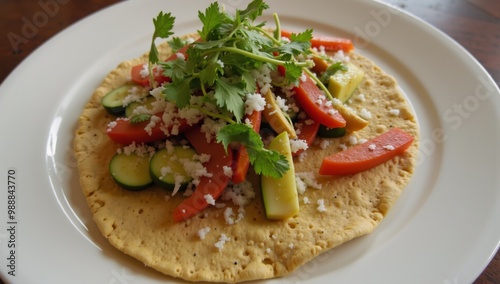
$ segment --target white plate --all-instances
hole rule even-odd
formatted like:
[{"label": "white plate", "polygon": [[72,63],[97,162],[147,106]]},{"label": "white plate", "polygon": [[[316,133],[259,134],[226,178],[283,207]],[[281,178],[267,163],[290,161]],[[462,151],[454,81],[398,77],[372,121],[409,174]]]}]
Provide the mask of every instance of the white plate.
[{"label": "white plate", "polygon": [[[421,128],[421,146],[419,164],[413,179],[391,212],[376,231],[337,248],[315,259],[287,278],[265,281],[260,283],[323,283],[327,280],[345,283],[471,283],[486,266],[498,248],[500,237],[500,131],[500,92],[490,77],[472,56],[442,33],[408,14],[373,1],[332,1],[313,6],[311,1],[294,0],[284,3],[273,0],[269,11],[278,11],[283,25],[290,29],[312,27],[318,33],[345,36],[353,39],[359,52],[367,56],[395,76],[416,111]],[[152,19],[161,9],[170,11],[177,17],[176,34],[181,35],[198,29],[197,10],[207,7],[210,2],[197,0],[183,1],[170,2],[150,1],[127,1],[103,10],[70,27],[46,43],[30,56],[8,77],[0,88],[0,128],[1,138],[0,183],[0,224],[3,229],[0,233],[1,276],[8,282],[21,283],[160,283],[177,280],[165,277],[113,248],[100,234],[94,225],[78,184],[71,144],[79,113],[95,88],[108,71],[124,60],[136,57],[147,51],[152,33]],[[8,169],[16,171],[15,224],[8,224]],[[9,270],[10,244],[15,244],[15,276],[8,275]],[[247,1],[225,0],[226,9],[243,8]],[[15,226],[15,236],[6,229]],[[266,14],[267,20],[272,23],[271,14]]]}]

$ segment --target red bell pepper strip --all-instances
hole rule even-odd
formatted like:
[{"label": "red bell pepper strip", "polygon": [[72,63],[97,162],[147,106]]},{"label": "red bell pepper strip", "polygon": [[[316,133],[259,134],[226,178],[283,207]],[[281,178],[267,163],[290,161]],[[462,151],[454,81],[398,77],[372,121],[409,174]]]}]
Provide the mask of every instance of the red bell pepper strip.
[{"label": "red bell pepper strip", "polygon": [[[134,83],[145,87],[150,87],[149,75],[144,77],[142,74],[142,70],[147,69],[147,64],[140,64],[132,67],[131,72],[131,78]],[[154,80],[159,84],[170,81],[170,78],[163,75],[163,74],[160,70],[159,72],[157,67],[153,67],[152,71],[154,74]]]},{"label": "red bell pepper strip", "polygon": [[[308,146],[311,146],[315,139],[319,129],[320,125],[321,124],[311,119],[306,117],[305,119],[301,119],[296,123],[301,126],[297,128],[297,139],[302,140],[306,142]],[[305,150],[301,149],[297,151],[292,153],[292,156],[298,156]],[[310,120],[313,123],[309,123]],[[308,123],[305,122],[307,121]]]},{"label": "red bell pepper strip", "polygon": [[222,144],[213,139],[211,142],[207,142],[205,134],[201,132],[198,125],[184,132],[186,138],[199,154],[206,154],[210,155],[210,160],[203,165],[212,176],[208,177],[204,176],[199,179],[199,182],[193,194],[182,202],[173,212],[173,218],[175,222],[180,222],[189,218],[200,212],[209,206],[205,196],[209,194],[215,200],[220,197],[230,180],[230,178],[224,174],[223,166],[231,167],[232,161],[232,151],[226,152]]},{"label": "red bell pepper strip", "polygon": [[375,167],[401,154],[412,144],[414,137],[398,128],[392,128],[392,129],[362,144],[354,146],[348,149],[324,158],[318,172],[323,175],[348,175],[358,173]]},{"label": "red bell pepper strip", "polygon": [[[160,119],[154,126],[150,128],[151,133],[146,132],[146,128],[151,121],[145,121],[137,123],[131,123],[130,119],[117,118],[112,124],[108,125],[107,134],[110,139],[119,144],[128,145],[134,142],[137,143],[148,143],[158,141],[166,138],[167,136],[164,130],[168,130],[169,133],[173,129],[173,125],[166,128],[164,124]],[[184,119],[179,119],[178,125],[180,133],[190,127]],[[164,113],[159,113],[154,116],[161,118]]]},{"label": "red bell pepper strip", "polygon": [[[232,168],[233,171],[232,182],[236,184],[243,182],[246,178],[246,177],[250,163],[250,160],[246,148],[241,144],[235,152],[235,156]],[[262,118],[262,114],[261,111],[253,111],[252,114],[244,116],[251,122],[253,128],[257,133],[260,131],[260,127]]]},{"label": "red bell pepper strip", "polygon": [[[324,36],[319,36],[313,35],[311,41],[311,47],[316,48],[324,47],[325,51],[335,51],[342,50],[346,52],[352,51],[354,49],[354,45],[350,39],[342,38],[338,37]],[[292,33],[293,32],[281,30],[281,36],[283,37],[290,38]]]},{"label": "red bell pepper strip", "polygon": [[[149,76],[144,76],[140,73],[143,69],[147,69],[148,64],[140,64],[132,67],[131,72],[131,77],[133,82],[137,84],[141,85],[145,87],[150,87]],[[157,69],[159,68],[153,67],[154,80],[160,85],[165,82],[170,82],[171,79],[168,77],[163,75],[163,72]],[[187,59],[187,49],[189,48],[189,44],[180,49],[175,53],[169,56],[165,61],[166,62],[176,60],[178,57],[177,53],[183,54]]]},{"label": "red bell pepper strip", "polygon": [[295,97],[299,105],[313,120],[331,128],[342,127],[346,126],[346,121],[342,116],[331,104],[327,104],[327,99],[312,79],[306,74],[304,74],[305,80],[300,79],[299,84],[295,89]]}]

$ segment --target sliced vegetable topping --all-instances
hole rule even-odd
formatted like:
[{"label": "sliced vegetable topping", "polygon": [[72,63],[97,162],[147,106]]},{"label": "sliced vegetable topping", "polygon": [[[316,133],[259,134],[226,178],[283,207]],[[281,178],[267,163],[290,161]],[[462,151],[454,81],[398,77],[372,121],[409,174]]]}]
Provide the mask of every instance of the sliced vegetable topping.
[{"label": "sliced vegetable topping", "polygon": [[108,125],[107,134],[114,142],[126,145],[130,144],[134,142],[139,143],[148,143],[158,141],[168,137],[167,132],[170,133],[173,128],[176,127],[180,133],[189,127],[186,121],[182,119],[177,120],[176,122],[166,127],[162,121],[162,113],[152,116],[145,121],[135,123],[130,119],[119,118]]},{"label": "sliced vegetable topping", "polygon": [[344,127],[347,123],[340,113],[332,106],[332,103],[327,101],[327,99],[312,79],[308,75],[304,74],[298,85],[295,89],[296,93],[295,98],[302,109],[314,120],[322,124],[331,128],[340,127]]},{"label": "sliced vegetable topping", "polygon": [[155,183],[164,188],[174,191],[174,193],[187,187],[188,183],[192,181],[192,177],[187,174],[185,166],[189,166],[189,162],[193,161],[196,155],[196,151],[192,148],[188,146],[173,146],[170,148],[164,148],[156,152],[150,160],[150,173]]},{"label": "sliced vegetable topping", "polygon": [[198,154],[205,154],[210,155],[210,160],[204,164],[204,165],[209,176],[202,176],[193,194],[182,202],[173,212],[173,217],[175,222],[179,222],[185,220],[198,213],[210,205],[207,200],[214,200],[218,199],[226,187],[230,180],[230,176],[226,175],[224,168],[231,168],[232,160],[232,151],[226,152],[222,144],[218,143],[214,140],[208,142],[205,134],[201,132],[200,127],[196,126],[186,131],[184,135],[196,150]]},{"label": "sliced vegetable topping", "polygon": [[[176,37],[168,41],[173,53],[163,61],[154,41],[159,38],[166,39],[171,36],[175,18],[162,12],[153,20],[155,28],[152,39],[148,62],[131,67],[131,81],[138,85],[126,85],[112,91],[102,99],[102,104],[107,111],[119,117],[108,125],[107,133],[111,140],[122,145],[147,143],[156,147],[167,144],[171,146],[156,150],[150,161],[148,156],[117,154],[110,162],[110,172],[117,183],[127,189],[138,190],[155,183],[176,192],[190,184],[196,187],[192,195],[182,201],[173,212],[174,222],[180,222],[197,214],[217,200],[230,182],[237,184],[245,181],[250,164],[260,177],[266,214],[269,219],[284,219],[296,215],[299,209],[294,168],[292,157],[299,155],[312,145],[317,135],[330,138],[343,136],[347,132],[359,131],[369,123],[344,104],[363,79],[364,73],[345,59],[335,61],[322,51],[333,51],[342,59],[342,52],[350,52],[355,48],[349,39],[313,36],[313,31],[309,29],[301,33],[292,33],[281,30],[279,19],[275,14],[276,29],[273,33],[263,28],[265,23],[253,23],[269,7],[261,0],[254,0],[243,10],[237,10],[234,16],[226,14],[216,1],[198,15],[203,25],[198,32],[199,38],[190,40]],[[365,143],[325,158],[319,170],[322,175],[352,174],[372,168],[400,154],[410,146],[414,138],[399,129],[393,129]],[[188,173],[189,162],[204,155],[202,174],[192,176]],[[260,135],[262,118],[269,124],[270,137],[276,136],[266,148]],[[192,146],[172,146],[172,135],[183,134]],[[134,87],[144,89],[143,96],[130,96]],[[201,167],[199,159],[195,167]]]},{"label": "sliced vegetable topping", "polygon": [[[350,39],[336,37],[326,36],[313,36],[311,40],[311,46],[317,48],[323,47],[327,51],[335,51],[342,50],[345,52],[349,52],[354,49],[354,45]],[[281,30],[281,36],[291,38],[292,32],[288,31]]]},{"label": "sliced vegetable topping", "polygon": [[122,115],[125,111],[126,106],[127,104],[126,99],[130,96],[144,97],[147,94],[143,88],[139,86],[130,84],[128,85],[124,85],[117,88],[108,93],[102,98],[101,103],[106,110],[111,114],[116,115]]},{"label": "sliced vegetable topping", "polygon": [[130,154],[120,153],[114,155],[109,164],[109,170],[113,179],[124,189],[136,191],[144,189],[150,186],[154,182],[149,173],[149,156],[143,156],[133,153]]},{"label": "sliced vegetable topping", "polygon": [[[246,176],[250,165],[250,158],[246,149],[244,145],[239,145],[235,152],[235,156],[233,165],[232,169],[233,171],[232,182],[236,184],[240,183],[246,180]],[[251,114],[246,116],[246,117],[251,124],[253,130],[257,133],[259,132],[262,118],[262,111],[253,111]]]},{"label": "sliced vegetable topping", "polygon": [[261,178],[262,192],[267,219],[280,220],[285,219],[293,216],[299,212],[299,206],[297,189],[290,145],[289,137],[287,132],[283,132],[272,140],[268,149],[276,151],[285,156],[291,165],[291,167],[285,174],[278,178],[269,177],[265,176]]},{"label": "sliced vegetable topping", "polygon": [[398,128],[392,128],[392,129],[364,143],[352,147],[324,158],[318,173],[324,175],[346,175],[358,173],[375,167],[401,154],[412,144],[414,137]]}]

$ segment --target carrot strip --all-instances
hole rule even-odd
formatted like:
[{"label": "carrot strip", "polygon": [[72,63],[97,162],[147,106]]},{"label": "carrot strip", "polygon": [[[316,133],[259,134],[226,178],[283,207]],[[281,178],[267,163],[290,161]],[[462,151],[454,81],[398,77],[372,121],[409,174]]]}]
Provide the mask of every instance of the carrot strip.
[{"label": "carrot strip", "polygon": [[[246,148],[241,144],[235,152],[235,155],[232,167],[233,173],[232,182],[236,184],[243,182],[246,178],[250,162],[249,156]],[[252,125],[253,130],[259,133],[262,119],[262,111],[255,111],[250,114],[244,117],[249,120]]]},{"label": "carrot strip", "polygon": [[354,146],[348,149],[324,158],[318,172],[323,175],[348,175],[358,173],[375,167],[401,154],[412,144],[414,137],[398,128],[392,128],[392,129],[362,144]]},{"label": "carrot strip", "polygon": [[180,222],[189,218],[197,214],[209,206],[207,199],[213,198],[215,200],[219,198],[228,184],[230,179],[224,172],[224,167],[231,167],[232,161],[232,151],[226,152],[222,144],[218,143],[213,139],[208,143],[204,133],[200,132],[200,127],[196,126],[186,131],[184,134],[187,139],[199,154],[206,154],[210,155],[210,159],[204,165],[211,177],[204,176],[199,179],[199,182],[193,194],[182,202],[178,207],[174,209],[173,216],[174,222]]},{"label": "carrot strip", "polygon": [[[337,51],[342,50],[346,52],[352,51],[354,49],[354,45],[350,39],[328,36],[321,36],[313,35],[313,37],[310,42],[311,42],[311,47],[316,48],[324,47],[325,51]],[[281,30],[281,36],[283,37],[290,38],[292,33],[293,32]]]}]

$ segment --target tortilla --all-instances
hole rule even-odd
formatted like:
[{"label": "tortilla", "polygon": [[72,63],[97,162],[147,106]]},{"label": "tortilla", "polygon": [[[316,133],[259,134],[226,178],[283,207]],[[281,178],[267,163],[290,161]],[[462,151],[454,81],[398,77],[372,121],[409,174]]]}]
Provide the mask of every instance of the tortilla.
[{"label": "tortilla", "polygon": [[[372,232],[382,221],[407,185],[413,173],[417,154],[419,130],[415,117],[393,78],[385,73],[372,62],[359,54],[349,54],[351,62],[364,70],[365,77],[353,96],[349,105],[359,113],[369,111],[371,115],[369,126],[362,130],[341,138],[310,147],[301,159],[295,157],[295,168],[298,176],[304,178],[311,175],[321,188],[310,186],[300,196],[300,211],[297,216],[283,221],[271,221],[266,219],[259,189],[255,187],[255,199],[244,208],[245,216],[238,221],[238,207],[230,201],[220,201],[225,207],[212,206],[200,214],[184,222],[174,224],[171,212],[184,198],[181,193],[170,198],[170,193],[162,189],[153,187],[143,191],[133,192],[122,189],[113,180],[108,171],[108,162],[120,146],[111,141],[105,134],[106,125],[115,118],[105,112],[99,101],[107,93],[117,87],[130,82],[130,67],[148,60],[146,56],[122,63],[108,74],[93,94],[81,115],[74,143],[74,149],[78,164],[81,187],[95,221],[102,234],[113,246],[149,266],[167,275],[193,281],[235,282],[284,276],[321,254],[352,239]],[[361,139],[369,139],[386,131],[391,127],[398,127],[417,138],[405,153],[373,169],[350,176],[321,176],[317,173],[323,157],[341,150],[342,145],[348,146]],[[230,225],[225,222],[224,213],[227,207],[233,208],[235,223]],[[170,52],[169,46],[161,45],[160,50],[164,59]],[[199,230],[208,228],[204,233],[200,238]]]}]

